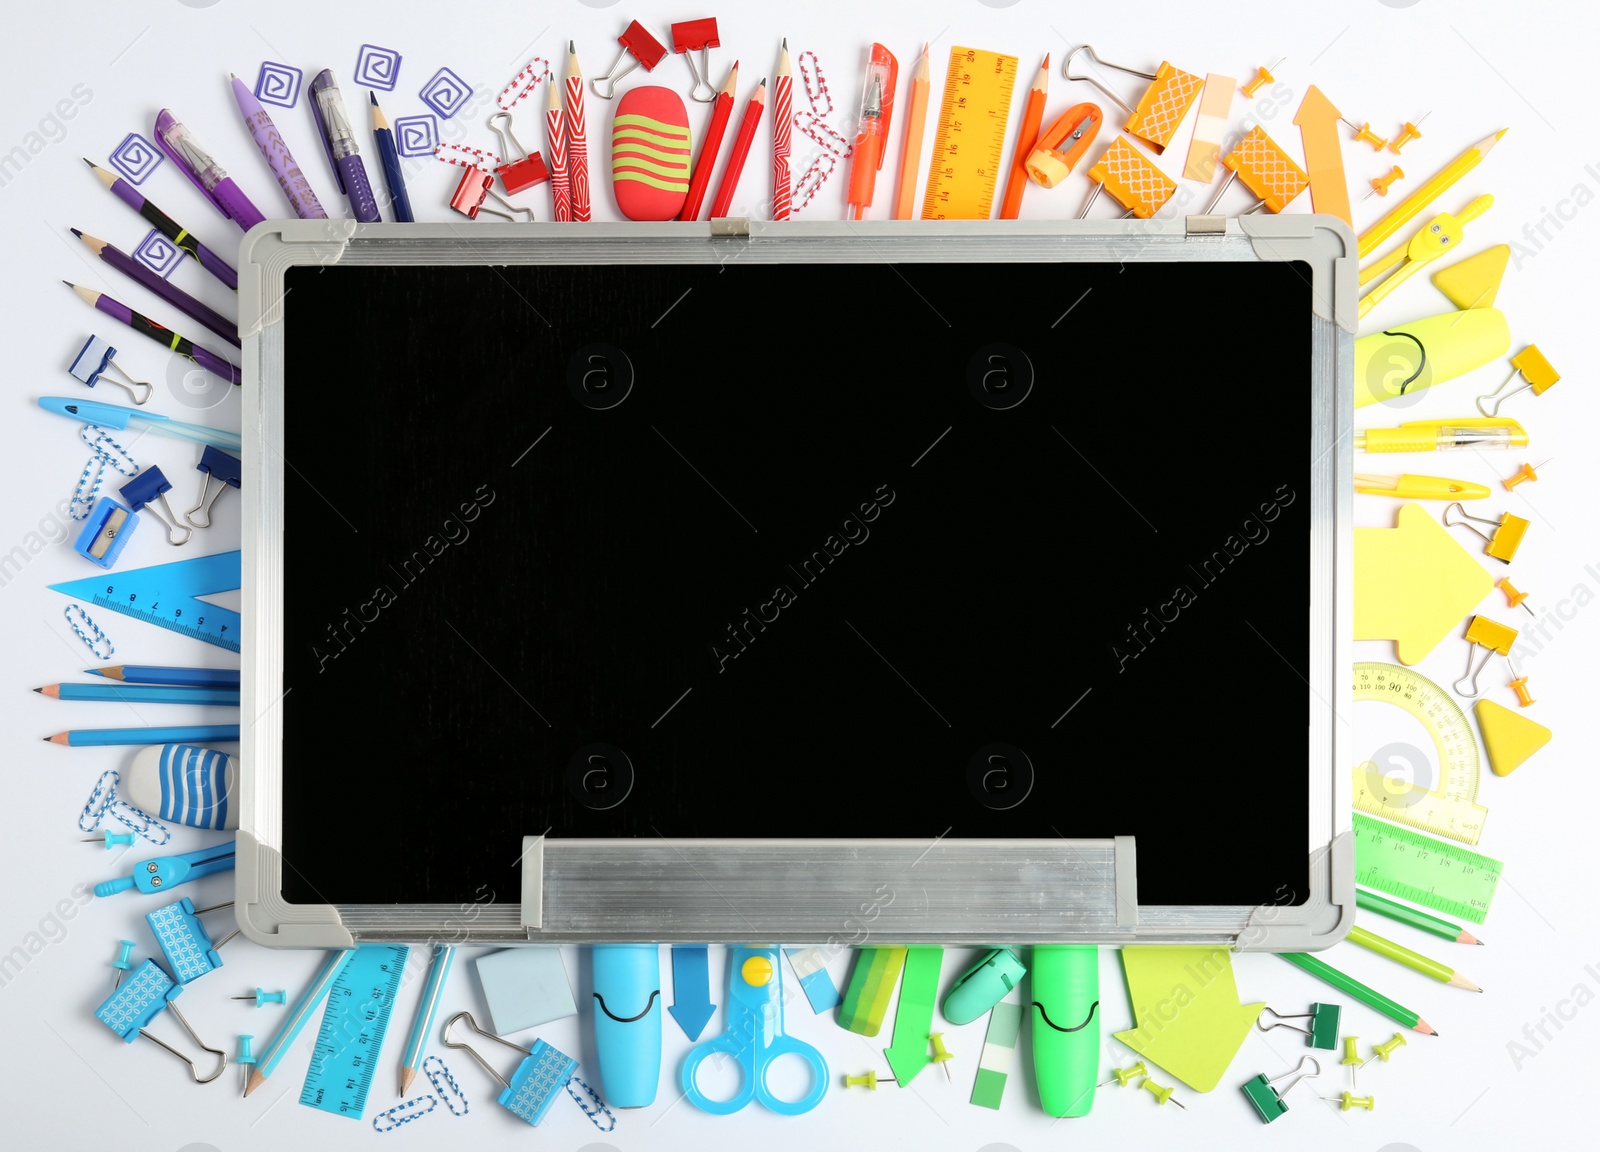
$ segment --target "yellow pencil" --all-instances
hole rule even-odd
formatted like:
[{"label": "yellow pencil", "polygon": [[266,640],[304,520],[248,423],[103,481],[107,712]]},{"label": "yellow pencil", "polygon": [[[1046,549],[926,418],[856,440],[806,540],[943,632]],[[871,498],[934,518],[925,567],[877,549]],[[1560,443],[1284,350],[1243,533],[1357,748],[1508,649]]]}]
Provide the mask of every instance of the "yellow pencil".
[{"label": "yellow pencil", "polygon": [[902,151],[899,181],[891,218],[899,220],[913,219],[913,204],[924,134],[930,81],[927,45],[918,60],[912,78],[909,109],[906,116],[906,127]]},{"label": "yellow pencil", "polygon": [[1347,938],[1349,942],[1372,951],[1434,980],[1471,991],[1482,992],[1481,988],[1446,965],[1425,956],[1356,925],[1352,927]]},{"label": "yellow pencil", "polygon": [[1468,148],[1360,236],[1358,243],[1358,258],[1364,258],[1406,224],[1418,215],[1485,157],[1508,129],[1502,129]]}]

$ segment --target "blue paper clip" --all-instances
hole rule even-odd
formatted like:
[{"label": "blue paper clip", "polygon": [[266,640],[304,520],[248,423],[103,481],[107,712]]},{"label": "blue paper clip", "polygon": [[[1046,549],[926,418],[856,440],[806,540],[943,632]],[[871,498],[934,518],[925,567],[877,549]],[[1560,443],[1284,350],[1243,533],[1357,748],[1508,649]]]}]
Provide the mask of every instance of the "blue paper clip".
[{"label": "blue paper clip", "polygon": [[[240,489],[242,480],[242,461],[215,447],[206,445],[197,469],[206,475],[197,504],[185,514],[186,521],[195,528],[206,528],[211,526],[211,508],[228,487]],[[212,480],[218,481],[217,491],[206,501]],[[197,512],[202,512],[203,521],[194,519]]]},{"label": "blue paper clip", "polygon": [[[180,525],[177,517],[171,508],[166,495],[173,488],[158,466],[150,466],[119,490],[135,513],[143,511],[157,498],[166,512],[165,518],[154,507],[149,507],[149,513],[166,527],[168,543],[175,546],[184,545],[192,536],[194,529],[186,524]],[[184,533],[180,538],[176,535],[180,530]]]},{"label": "blue paper clip", "polygon": [[[69,367],[69,374],[92,389],[105,375],[109,382],[126,390],[136,405],[142,405],[148,401],[153,392],[153,384],[134,380],[112,362],[118,350],[99,337],[91,335]],[[144,389],[142,398],[136,389]],[[122,379],[113,378],[110,373]]]},{"label": "blue paper clip", "polygon": [[[134,974],[97,1008],[93,1015],[130,1045],[136,1036],[144,1036],[187,1064],[196,1083],[208,1083],[221,1075],[227,1064],[226,1052],[205,1045],[173,1002],[183,989],[152,961],[146,959]],[[169,1008],[177,1020],[201,1049],[218,1057],[218,1067],[209,1077],[201,1078],[193,1061],[144,1029],[154,1018]]]},{"label": "blue paper clip", "polygon": [[146,919],[177,982],[184,985],[223,965],[217,950],[239,933],[238,927],[219,943],[213,945],[208,931],[198,917],[209,912],[233,906],[231,902],[196,910],[188,896],[147,914]]},{"label": "blue paper clip", "polygon": [[[531,1126],[537,1126],[546,1114],[558,1089],[565,1088],[596,1127],[608,1132],[615,1127],[616,1117],[588,1084],[582,1085],[597,1105],[597,1110],[590,1110],[570,1087],[578,1068],[577,1061],[542,1040],[535,1040],[533,1049],[525,1049],[479,1027],[469,1012],[461,1012],[450,1018],[444,1026],[443,1041],[446,1047],[464,1050],[504,1086],[496,1101]],[[509,1081],[502,1076],[466,1043],[453,1040],[450,1034],[454,1025],[462,1020],[478,1034],[522,1054],[524,1058]],[[602,1111],[611,1121],[610,1127],[602,1127],[596,1116]]]},{"label": "blue paper clip", "polygon": [[119,504],[110,497],[101,497],[90,512],[84,528],[74,544],[74,550],[89,561],[105,569],[111,569],[139,523],[132,510]]},{"label": "blue paper clip", "polygon": [[232,870],[235,865],[235,842],[230,840],[225,843],[183,854],[152,858],[135,864],[132,876],[102,882],[95,885],[94,895],[103,897],[131,889],[147,894],[155,894],[186,882],[219,872]]}]

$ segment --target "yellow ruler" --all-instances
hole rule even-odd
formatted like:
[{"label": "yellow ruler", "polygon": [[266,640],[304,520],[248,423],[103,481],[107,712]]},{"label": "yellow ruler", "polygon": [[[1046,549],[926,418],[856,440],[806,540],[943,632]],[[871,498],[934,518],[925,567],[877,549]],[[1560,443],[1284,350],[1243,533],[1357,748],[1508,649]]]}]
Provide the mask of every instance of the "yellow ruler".
[{"label": "yellow ruler", "polygon": [[1464,713],[1441,687],[1411,670],[1386,663],[1364,662],[1354,665],[1354,701],[1384,701],[1406,710],[1427,729],[1435,745],[1438,779],[1423,784],[1400,781],[1384,776],[1381,766],[1366,761],[1354,768],[1353,807],[1359,811],[1469,844],[1478,844],[1487,810],[1476,802],[1480,765],[1476,737]]},{"label": "yellow ruler", "polygon": [[998,178],[1002,170],[1002,155],[1019,60],[1014,56],[957,46],[951,52],[921,216],[922,220],[985,219],[989,218]]}]

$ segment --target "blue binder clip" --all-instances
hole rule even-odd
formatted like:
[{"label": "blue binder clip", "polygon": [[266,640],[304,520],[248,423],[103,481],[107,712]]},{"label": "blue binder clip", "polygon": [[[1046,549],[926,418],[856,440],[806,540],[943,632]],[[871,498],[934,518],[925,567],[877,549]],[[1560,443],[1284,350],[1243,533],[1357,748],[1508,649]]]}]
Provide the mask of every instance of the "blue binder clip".
[{"label": "blue binder clip", "polygon": [[[158,467],[150,466],[121,488],[120,493],[128,502],[134,513],[145,511],[157,498],[166,510],[165,518],[155,507],[149,507],[149,513],[167,528],[167,543],[176,546],[184,545],[192,536],[194,529],[186,524],[180,525],[177,517],[171,508],[166,495],[173,487]],[[180,538],[176,535],[180,530],[184,533]]]},{"label": "blue binder clip", "polygon": [[[446,1047],[464,1050],[504,1086],[496,1102],[530,1125],[537,1126],[547,1113],[558,1089],[564,1088],[594,1125],[605,1133],[615,1128],[617,1118],[590,1086],[576,1078],[577,1061],[542,1040],[535,1040],[533,1049],[525,1049],[479,1027],[469,1012],[459,1012],[446,1022],[442,1040]],[[502,1076],[469,1045],[451,1038],[451,1029],[462,1019],[477,1034],[522,1054],[524,1058],[509,1081]],[[571,1087],[575,1079],[597,1106],[592,1110]],[[610,1119],[610,1126],[602,1127],[598,1117],[601,1112]]]},{"label": "blue binder clip", "polygon": [[[94,1016],[130,1045],[136,1036],[144,1036],[187,1064],[196,1083],[208,1083],[221,1075],[227,1064],[226,1052],[205,1045],[173,1002],[183,989],[152,961],[146,959],[128,981],[124,983],[96,1009]],[[218,1057],[218,1067],[209,1077],[201,1078],[194,1062],[146,1030],[154,1018],[169,1008],[177,1020],[201,1049]]]},{"label": "blue binder clip", "polygon": [[[149,400],[153,392],[153,384],[134,380],[112,362],[118,350],[99,337],[91,335],[69,367],[69,374],[92,389],[104,375],[109,382],[126,390],[136,405],[143,405]],[[142,397],[136,389],[144,389]],[[113,373],[122,379],[111,378]]]},{"label": "blue binder clip", "polygon": [[138,523],[132,511],[108,497],[101,497],[91,511],[84,528],[74,544],[74,550],[91,562],[105,569],[110,569],[115,563]]},{"label": "blue binder clip", "polygon": [[238,928],[214,946],[208,931],[198,917],[206,913],[232,906],[232,901],[197,910],[187,896],[178,901],[147,914],[146,919],[178,984],[185,985],[223,965],[217,950],[239,933]]},{"label": "blue binder clip", "polygon": [[95,885],[94,895],[103,897],[134,888],[144,894],[155,894],[179,885],[214,873],[233,870],[235,863],[235,842],[231,841],[189,853],[153,858],[136,863],[131,876],[102,882]]},{"label": "blue binder clip", "polygon": [[[214,446],[206,446],[197,469],[206,475],[197,504],[185,514],[186,521],[195,528],[206,528],[211,526],[211,508],[228,487],[240,489],[242,479],[242,461]],[[207,498],[213,479],[219,483],[216,493]],[[202,512],[203,520],[194,519],[197,512]]]}]

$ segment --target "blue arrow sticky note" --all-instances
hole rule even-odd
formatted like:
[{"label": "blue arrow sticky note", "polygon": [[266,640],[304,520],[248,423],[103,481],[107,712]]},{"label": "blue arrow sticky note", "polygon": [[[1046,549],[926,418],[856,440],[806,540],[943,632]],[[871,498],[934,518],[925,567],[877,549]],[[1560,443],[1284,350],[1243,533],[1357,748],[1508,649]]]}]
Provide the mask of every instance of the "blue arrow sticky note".
[{"label": "blue arrow sticky note", "polygon": [[709,985],[708,950],[706,945],[673,945],[671,956],[673,979],[674,1002],[668,1009],[691,1042],[697,1039],[714,1013],[716,1006],[710,1002]]}]

